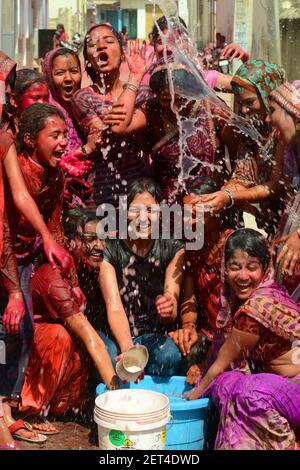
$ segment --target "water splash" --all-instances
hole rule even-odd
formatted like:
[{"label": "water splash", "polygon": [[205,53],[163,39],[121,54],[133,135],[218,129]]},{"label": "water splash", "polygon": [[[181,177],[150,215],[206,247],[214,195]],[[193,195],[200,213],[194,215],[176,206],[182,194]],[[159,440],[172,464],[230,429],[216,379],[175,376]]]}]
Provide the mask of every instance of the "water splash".
[{"label": "water splash", "polygon": [[[191,173],[194,168],[199,165],[199,160],[194,158],[189,150],[188,141],[195,132],[195,123],[199,129],[199,118],[188,116],[183,117],[175,105],[175,96],[178,95],[189,100],[205,100],[222,111],[221,116],[216,116],[225,122],[227,126],[233,127],[236,134],[240,134],[242,138],[249,137],[259,148],[261,154],[265,159],[267,151],[263,145],[260,133],[245,119],[237,115],[232,111],[228,107],[216,94],[210,87],[205,80],[203,71],[198,60],[198,52],[193,44],[188,31],[179,19],[177,2],[174,0],[151,0],[154,7],[154,20],[158,28],[159,27],[155,19],[155,8],[157,4],[163,12],[167,19],[168,25],[167,31],[160,31],[160,34],[164,48],[164,61],[167,66],[168,72],[168,80],[172,97],[171,108],[176,116],[179,129],[179,144],[180,152],[179,167],[180,171],[178,187],[182,186],[185,180]],[[179,68],[186,69],[189,73],[189,80],[175,80],[175,72]],[[207,111],[207,117],[213,118],[213,115]],[[171,60],[167,52],[169,49],[172,53]],[[221,170],[214,165],[214,170],[218,172]],[[208,165],[204,161],[202,165]]]}]

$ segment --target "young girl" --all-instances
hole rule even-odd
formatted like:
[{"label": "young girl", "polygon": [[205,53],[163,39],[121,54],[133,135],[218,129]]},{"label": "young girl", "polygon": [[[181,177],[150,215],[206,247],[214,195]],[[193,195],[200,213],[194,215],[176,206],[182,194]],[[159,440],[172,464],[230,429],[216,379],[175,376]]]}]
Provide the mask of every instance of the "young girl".
[{"label": "young girl", "polygon": [[[59,167],[59,162],[67,143],[66,135],[67,129],[62,114],[55,108],[49,105],[35,104],[26,109],[21,116],[19,126],[19,135],[22,152],[19,156],[19,161],[25,182],[29,192],[39,208],[47,226],[57,243],[63,245],[62,212],[62,203],[64,183],[64,177],[62,171]],[[10,353],[7,358],[7,364],[1,367],[5,378],[1,382],[1,395],[18,400],[24,380],[24,372],[27,364],[33,333],[31,296],[30,291],[30,281],[32,269],[32,263],[35,251],[37,239],[35,229],[18,212],[12,203],[11,196],[8,190],[7,200],[9,208],[8,219],[4,225],[4,235],[7,247],[3,257],[3,265],[1,271],[3,284],[9,296],[22,292],[25,303],[25,317],[8,316],[7,309],[4,311],[3,324],[6,330],[5,340],[8,344],[7,349]],[[15,435],[20,439],[30,439],[26,425],[23,421],[16,426],[7,406],[6,411],[6,420]],[[80,295],[73,272],[73,285],[76,295]],[[13,247],[9,239],[8,221],[10,226],[13,240]]]},{"label": "young girl", "polygon": [[[126,120],[128,115],[130,120],[133,112],[137,116],[144,113],[137,103],[139,102],[139,86],[147,65],[135,51],[127,59],[130,70],[130,75],[127,83],[122,82],[120,78],[120,66],[125,57],[120,36],[112,27],[106,24],[94,26],[87,34],[84,45],[84,56],[88,73],[93,82],[92,86],[83,89],[75,93],[71,103],[72,111],[80,129],[87,136],[97,132],[101,137],[102,143],[93,157],[94,163],[94,172],[92,182],[94,192],[90,206],[97,206],[103,203],[108,203],[118,206],[118,196],[124,194],[128,185],[137,178],[148,175],[145,156],[145,141],[139,133],[126,137],[122,137],[122,129],[127,126]],[[121,108],[119,115],[113,123],[115,135],[108,128],[104,129],[103,120],[108,111],[117,101]],[[151,57],[147,63],[151,64]]]},{"label": "young girl", "polygon": [[16,76],[16,80],[14,94],[16,100],[17,108],[18,115],[20,115],[24,109],[31,105],[35,103],[40,103],[47,104],[49,101],[49,88],[46,79],[39,73],[33,70],[29,69],[22,69],[17,71]]}]

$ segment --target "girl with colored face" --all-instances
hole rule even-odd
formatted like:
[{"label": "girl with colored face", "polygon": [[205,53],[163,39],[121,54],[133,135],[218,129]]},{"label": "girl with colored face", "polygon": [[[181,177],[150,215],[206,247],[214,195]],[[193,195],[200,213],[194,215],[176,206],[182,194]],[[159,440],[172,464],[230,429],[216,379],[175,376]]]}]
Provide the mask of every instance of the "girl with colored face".
[{"label": "girl with colored face", "polygon": [[24,109],[33,104],[38,103],[47,104],[49,101],[49,89],[48,84],[46,80],[42,75],[35,71],[30,69],[23,69],[18,71],[17,70],[15,89],[14,93],[16,101],[18,111],[18,115],[20,115]]}]

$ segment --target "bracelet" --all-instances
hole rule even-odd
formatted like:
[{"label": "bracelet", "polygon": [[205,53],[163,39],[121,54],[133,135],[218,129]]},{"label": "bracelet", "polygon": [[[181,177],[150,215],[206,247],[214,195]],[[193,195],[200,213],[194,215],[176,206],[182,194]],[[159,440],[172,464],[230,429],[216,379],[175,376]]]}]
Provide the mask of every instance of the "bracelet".
[{"label": "bracelet", "polygon": [[136,93],[140,92],[139,91],[139,87],[129,82],[128,82],[124,84],[123,87],[124,90],[129,89],[135,92]]},{"label": "bracelet", "polygon": [[225,207],[229,208],[228,209],[234,206],[234,197],[232,191],[228,189],[222,189],[221,191],[226,193],[229,196],[230,200],[230,205]]}]

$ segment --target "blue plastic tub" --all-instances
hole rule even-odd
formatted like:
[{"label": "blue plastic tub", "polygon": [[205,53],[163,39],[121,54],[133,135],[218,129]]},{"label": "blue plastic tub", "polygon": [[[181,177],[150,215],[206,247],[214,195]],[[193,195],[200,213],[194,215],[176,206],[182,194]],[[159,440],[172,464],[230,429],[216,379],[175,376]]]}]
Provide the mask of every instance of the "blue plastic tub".
[{"label": "blue plastic tub", "polygon": [[[185,383],[185,377],[161,378],[157,377],[146,376],[138,385],[131,383],[121,386],[125,388],[142,389],[155,391],[166,394],[170,400],[170,404],[172,420],[167,428],[167,435],[166,450],[203,450],[204,445],[206,438],[206,428],[209,405],[209,399],[203,399],[192,401],[185,400],[181,395],[192,388]],[[97,396],[107,391],[105,384],[100,384],[96,390]]]}]

